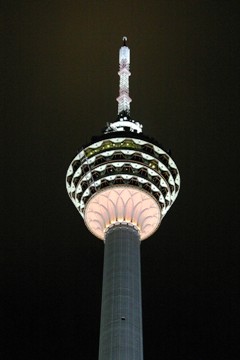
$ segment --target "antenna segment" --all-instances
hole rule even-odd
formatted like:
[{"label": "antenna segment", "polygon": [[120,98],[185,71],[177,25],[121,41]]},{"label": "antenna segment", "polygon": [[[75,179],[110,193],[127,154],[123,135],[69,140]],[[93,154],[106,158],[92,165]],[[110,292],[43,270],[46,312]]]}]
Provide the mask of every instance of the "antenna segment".
[{"label": "antenna segment", "polygon": [[119,71],[118,73],[120,77],[119,86],[119,97],[116,99],[118,103],[118,115],[116,121],[109,123],[108,121],[105,133],[120,131],[119,132],[125,131],[137,133],[142,133],[142,125],[138,122],[134,120],[130,117],[130,103],[132,100],[129,96],[129,77],[131,74],[129,70],[130,66],[130,49],[126,45],[127,41],[127,37],[125,35],[123,38],[123,45],[119,51]]},{"label": "antenna segment", "polygon": [[125,35],[123,38],[123,46],[120,48],[119,53],[119,71],[118,73],[120,77],[119,86],[119,97],[116,99],[118,103],[118,115],[124,112],[128,115],[130,115],[130,104],[132,100],[129,96],[129,77],[131,74],[129,70],[130,66],[130,50],[126,45],[127,41],[127,37]]}]

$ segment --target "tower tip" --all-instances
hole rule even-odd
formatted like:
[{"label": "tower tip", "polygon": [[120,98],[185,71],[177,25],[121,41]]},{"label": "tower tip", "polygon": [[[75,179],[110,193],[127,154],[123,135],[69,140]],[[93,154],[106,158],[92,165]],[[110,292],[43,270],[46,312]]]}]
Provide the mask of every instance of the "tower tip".
[{"label": "tower tip", "polygon": [[123,41],[123,46],[126,46],[127,41],[127,37],[125,36],[124,35],[122,39]]}]

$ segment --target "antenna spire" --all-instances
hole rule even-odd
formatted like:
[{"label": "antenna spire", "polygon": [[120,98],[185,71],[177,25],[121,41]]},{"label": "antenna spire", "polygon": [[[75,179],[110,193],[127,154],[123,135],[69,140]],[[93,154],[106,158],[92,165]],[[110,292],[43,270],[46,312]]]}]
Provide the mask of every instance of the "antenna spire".
[{"label": "antenna spire", "polygon": [[122,39],[123,41],[123,46],[126,46],[127,41],[127,37],[125,35]]},{"label": "antenna spire", "polygon": [[124,113],[128,115],[130,115],[130,104],[132,100],[129,96],[129,77],[131,74],[129,70],[130,66],[130,49],[126,46],[127,41],[127,37],[125,35],[122,40],[123,40],[123,46],[120,48],[119,53],[119,70],[118,74],[120,78],[119,85],[119,95],[117,99],[116,99],[118,103],[118,115],[122,113]]}]

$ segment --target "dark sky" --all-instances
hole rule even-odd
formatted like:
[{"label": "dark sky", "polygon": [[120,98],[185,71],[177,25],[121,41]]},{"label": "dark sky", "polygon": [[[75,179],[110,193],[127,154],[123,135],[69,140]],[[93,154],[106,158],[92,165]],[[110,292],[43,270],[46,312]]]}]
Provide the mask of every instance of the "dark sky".
[{"label": "dark sky", "polygon": [[123,34],[127,35],[131,54],[130,94],[133,99],[131,110],[132,117],[143,124],[144,134],[154,137],[167,148],[171,148],[173,157],[180,171],[182,183],[179,196],[154,236],[142,243],[142,287],[145,360],[236,360],[240,359],[239,338],[240,329],[239,258],[239,155],[239,41],[237,28],[239,21],[239,1],[170,0],[148,1],[44,1],[1,1],[1,61],[3,90],[1,94],[2,180],[2,213],[0,261],[1,317],[0,353],[2,360],[33,359],[97,360],[104,244],[88,232],[81,217],[69,199],[65,187],[65,174],[71,161],[83,144],[89,143],[92,135],[99,135],[106,122],[115,120],[117,111],[118,79],[118,52]]}]

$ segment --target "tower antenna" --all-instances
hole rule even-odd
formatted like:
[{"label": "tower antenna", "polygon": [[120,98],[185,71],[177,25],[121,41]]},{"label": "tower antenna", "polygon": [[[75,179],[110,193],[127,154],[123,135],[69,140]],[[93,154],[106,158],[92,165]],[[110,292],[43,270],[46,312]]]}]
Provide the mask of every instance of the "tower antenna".
[{"label": "tower antenna", "polygon": [[125,36],[122,38],[123,42],[123,46],[120,48],[119,53],[119,70],[118,74],[120,78],[119,83],[119,95],[117,99],[116,99],[118,103],[118,115],[123,114],[130,115],[130,104],[132,100],[129,95],[129,77],[131,74],[129,70],[130,68],[130,50],[128,46],[126,45],[127,43],[127,37]]}]

